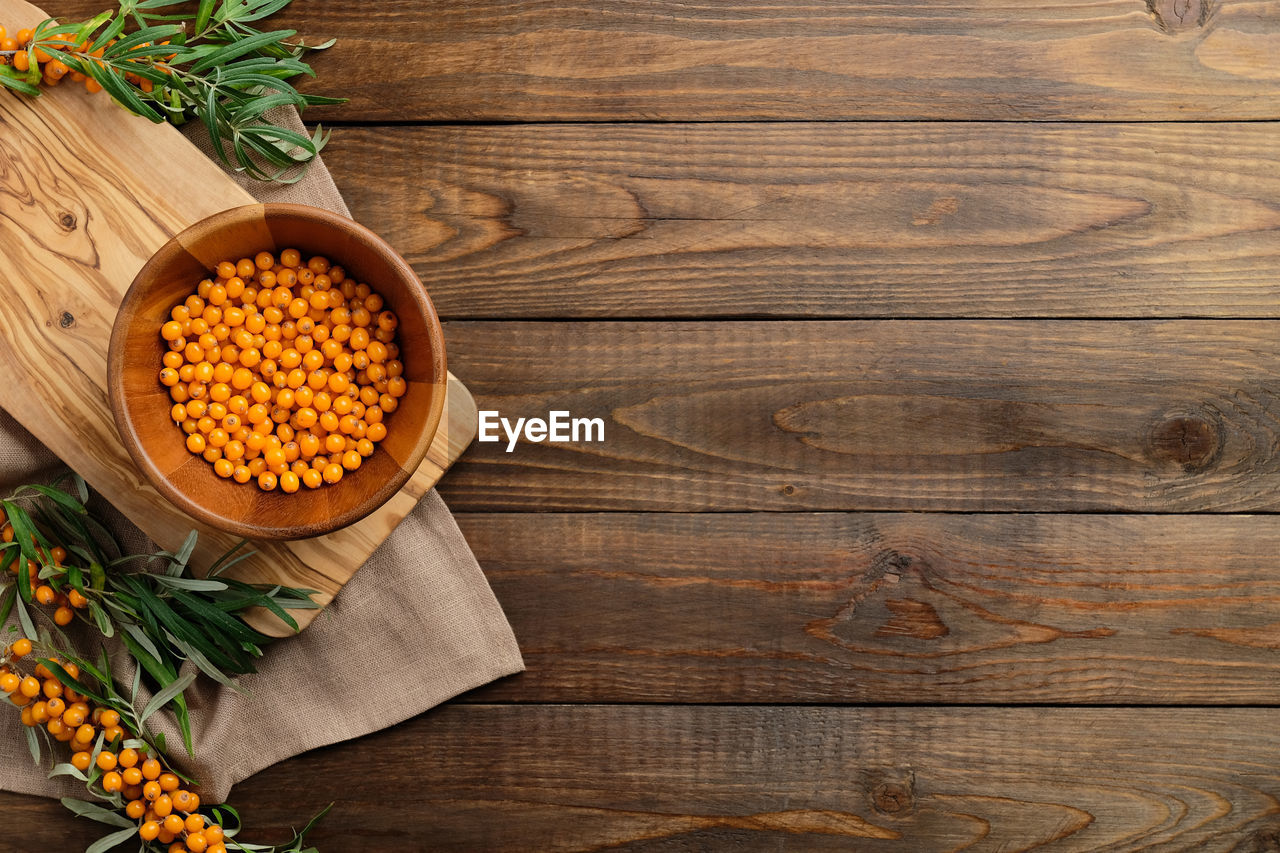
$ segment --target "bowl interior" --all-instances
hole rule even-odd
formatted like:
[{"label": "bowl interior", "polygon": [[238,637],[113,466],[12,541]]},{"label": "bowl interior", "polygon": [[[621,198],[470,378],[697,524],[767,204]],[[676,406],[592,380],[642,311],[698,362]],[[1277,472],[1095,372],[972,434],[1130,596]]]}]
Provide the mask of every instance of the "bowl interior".
[{"label": "bowl interior", "polygon": [[[294,205],[255,205],[221,213],[191,227],[165,244],[141,270],[124,299],[113,330],[109,359],[110,399],[124,443],[147,477],[167,498],[194,517],[223,530],[256,539],[294,539],[321,535],[360,520],[395,494],[421,462],[441,419],[447,377],[440,324],[423,286],[411,268],[379,238],[349,220],[326,211]],[[351,278],[370,285],[400,319],[397,334],[408,389],[396,411],[386,416],[387,434],[371,457],[337,484],[287,494],[219,478],[207,461],[186,451],[183,431],[169,418],[172,400],[157,378],[166,346],[158,332],[173,306],[190,295],[218,261],[251,257],[263,250],[274,252],[295,247],[306,257],[319,254],[344,267]]]}]

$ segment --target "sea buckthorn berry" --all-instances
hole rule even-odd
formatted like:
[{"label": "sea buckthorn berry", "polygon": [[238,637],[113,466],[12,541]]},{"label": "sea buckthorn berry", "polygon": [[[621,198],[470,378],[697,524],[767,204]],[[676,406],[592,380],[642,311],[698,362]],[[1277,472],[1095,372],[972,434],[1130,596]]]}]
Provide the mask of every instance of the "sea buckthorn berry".
[{"label": "sea buckthorn berry", "polygon": [[52,587],[45,585],[39,585],[35,591],[34,596],[37,602],[43,605],[52,605],[56,599],[56,594]]},{"label": "sea buckthorn berry", "polygon": [[104,774],[101,781],[104,790],[108,792],[120,792],[124,786],[123,780],[120,773],[115,771],[111,771]]},{"label": "sea buckthorn berry", "polygon": [[51,698],[45,704],[48,716],[52,719],[56,718],[60,718],[66,709],[66,704],[61,698]]},{"label": "sea buckthorn berry", "polygon": [[136,767],[128,767],[122,771],[122,777],[126,785],[138,785],[142,784],[143,780],[140,769]]},{"label": "sea buckthorn berry", "polygon": [[140,800],[132,800],[126,804],[125,811],[127,816],[134,820],[139,820],[146,814],[146,804]]},{"label": "sea buckthorn berry", "polygon": [[142,824],[139,829],[139,836],[145,841],[152,841],[158,838],[160,830],[160,824],[156,821],[152,820]]},{"label": "sea buckthorn berry", "polygon": [[[143,787],[143,795],[146,800],[153,802],[161,796],[163,792],[158,783],[154,781],[147,781]],[[146,769],[143,770],[144,778],[146,775]]]}]

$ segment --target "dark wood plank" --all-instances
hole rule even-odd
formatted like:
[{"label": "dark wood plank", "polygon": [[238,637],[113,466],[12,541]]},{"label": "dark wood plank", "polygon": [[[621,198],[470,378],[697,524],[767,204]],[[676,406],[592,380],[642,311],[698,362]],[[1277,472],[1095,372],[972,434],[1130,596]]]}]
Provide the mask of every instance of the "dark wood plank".
[{"label": "dark wood plank", "polygon": [[[971,850],[1260,851],[1274,849],[1280,830],[1274,802],[1280,793],[1280,713],[1274,710],[1141,709],[1137,710],[852,708],[452,706],[390,731],[281,764],[250,779],[233,793],[255,835],[281,838],[312,810],[337,799],[335,811],[314,838],[321,851],[408,853],[412,851],[502,851],[849,850],[911,853]],[[0,809],[22,832],[21,850],[67,850],[91,834],[76,836],[60,805],[0,794]]]},{"label": "dark wood plank", "polygon": [[[1276,62],[1280,13],[1273,4],[1238,0],[1111,0],[1082,4],[1059,0],[1028,0],[1014,4],[985,0],[908,0],[871,4],[847,0],[819,3],[808,0],[692,4],[668,0],[617,3],[480,0],[388,0],[376,4],[309,0],[274,20],[318,39],[337,36],[338,45],[314,61],[321,77],[317,91],[352,97],[352,103],[316,115],[375,121],[423,120],[852,118],[1037,119],[1246,119],[1280,117],[1280,67]],[[79,0],[48,3],[50,11],[95,14],[100,6]]]},{"label": "dark wood plank", "polygon": [[461,514],[457,516],[520,640],[529,671],[471,695],[472,701],[559,702],[766,702],[1280,704],[1280,518],[1272,516],[817,514]]},{"label": "dark wood plank", "polygon": [[381,233],[415,264],[444,317],[460,318],[661,317],[983,317],[1028,316],[1095,317],[1280,316],[1273,283],[1280,275],[1280,161],[1271,124],[1150,125],[765,123],[649,125],[338,128],[325,157],[357,218]]},{"label": "dark wood plank", "polygon": [[477,443],[441,486],[454,510],[846,510],[1239,512],[1280,509],[1275,377],[1280,373],[1280,343],[1274,323],[1263,321],[817,321],[740,323],[453,322],[446,329],[451,368],[466,380],[481,407],[510,418],[542,416],[552,409],[606,420],[604,443],[536,444]]}]

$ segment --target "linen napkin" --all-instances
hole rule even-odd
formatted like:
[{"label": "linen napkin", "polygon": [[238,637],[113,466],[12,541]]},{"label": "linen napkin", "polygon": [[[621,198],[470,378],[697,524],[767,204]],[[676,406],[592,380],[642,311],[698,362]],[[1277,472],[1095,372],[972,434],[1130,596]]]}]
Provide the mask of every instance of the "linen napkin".
[{"label": "linen napkin", "polygon": [[[153,717],[148,725],[166,735],[173,763],[201,783],[201,799],[212,804],[225,800],[233,784],[287,757],[395,725],[461,693],[524,668],[513,633],[482,572],[445,504],[433,489],[304,632],[269,645],[254,674],[241,677],[242,694],[203,678],[188,692],[196,758],[185,755],[177,729],[166,714]],[[64,777],[52,780],[32,762],[18,715],[0,710],[0,789],[46,796],[84,795],[83,784]],[[0,411],[0,495],[18,484],[48,478],[61,463],[5,412]],[[261,202],[300,202],[350,215],[327,169],[317,160],[301,182],[291,185],[266,185],[231,175]],[[135,553],[157,550],[136,527],[95,494],[91,504],[126,548]],[[365,678],[371,661],[392,660],[401,678]],[[184,127],[184,134],[208,155],[213,147],[199,122]],[[116,653],[117,677],[128,683],[133,667],[126,655]],[[290,110],[271,119],[302,130],[297,114]]]}]

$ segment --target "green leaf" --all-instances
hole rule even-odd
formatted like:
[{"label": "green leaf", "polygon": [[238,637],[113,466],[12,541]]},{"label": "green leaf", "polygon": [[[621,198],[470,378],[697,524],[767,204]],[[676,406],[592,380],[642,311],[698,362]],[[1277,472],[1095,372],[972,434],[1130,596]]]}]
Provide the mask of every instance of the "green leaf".
[{"label": "green leaf", "polygon": [[65,775],[70,776],[84,782],[88,782],[88,777],[79,769],[68,763],[59,763],[48,773],[48,778],[52,778]]},{"label": "green leaf", "polygon": [[199,673],[192,671],[182,675],[176,680],[170,683],[154,695],[138,719],[140,725],[156,712],[182,693],[194,681]]},{"label": "green leaf", "polygon": [[156,124],[163,120],[158,113],[139,98],[137,90],[126,82],[123,77],[112,69],[98,64],[89,64],[88,69],[90,74],[104,89],[110,97],[123,107],[133,113],[144,116]]},{"label": "green leaf", "polygon": [[122,11],[116,17],[108,26],[99,33],[89,48],[89,52],[93,52],[103,47],[122,32],[126,18]]},{"label": "green leaf", "polygon": [[154,577],[156,583],[164,586],[192,591],[205,592],[225,591],[228,587],[226,583],[214,580],[158,575]]},{"label": "green leaf", "polygon": [[132,826],[128,829],[122,829],[99,839],[87,848],[85,853],[103,853],[129,841],[137,838],[137,826]]},{"label": "green leaf", "polygon": [[184,567],[187,565],[196,545],[198,538],[198,531],[192,530],[185,539],[182,546],[175,555],[174,561]]},{"label": "green leaf", "polygon": [[179,640],[175,642],[183,652],[196,666],[199,670],[217,682],[240,692],[244,692],[237,683],[214,665],[189,643]]},{"label": "green leaf", "polygon": [[19,623],[24,634],[28,638],[35,639],[39,634],[27,610],[23,599],[19,596],[15,601]]},{"label": "green leaf", "polygon": [[194,27],[194,33],[199,34],[203,33],[207,27],[215,5],[215,0],[200,0]]},{"label": "green leaf", "polygon": [[87,484],[83,477],[78,474],[73,472],[73,479],[79,499],[83,503],[87,503],[89,499],[89,492]]},{"label": "green leaf", "polygon": [[190,73],[199,73],[217,65],[223,65],[239,57],[264,48],[296,34],[295,30],[282,30],[273,32],[259,33],[249,37],[235,41],[212,53],[190,67]]},{"label": "green leaf", "polygon": [[12,611],[17,593],[17,589],[16,585],[8,584],[0,596],[0,625],[4,624],[8,619]]},{"label": "green leaf", "polygon": [[78,515],[87,514],[87,509],[80,501],[63,491],[49,486],[35,484],[28,487],[48,498],[61,507]]},{"label": "green leaf", "polygon": [[101,634],[106,638],[110,638],[114,636],[115,632],[114,626],[106,613],[100,605],[95,601],[89,600],[89,610]]},{"label": "green leaf", "polygon": [[40,746],[33,727],[25,726],[24,727],[29,749],[34,763],[38,766],[41,762],[41,753]]},{"label": "green leaf", "polygon": [[[9,522],[13,527],[14,539],[18,544],[22,554],[26,559],[32,562],[37,562],[36,546],[33,540],[48,549],[49,544],[35,526],[26,510],[20,506],[10,501],[0,501],[0,505],[7,515]],[[24,596],[25,600],[30,600],[29,594]]]},{"label": "green leaf", "polygon": [[108,825],[127,828],[136,835],[137,825],[124,815],[87,801],[68,797],[60,799],[62,804],[76,815]]},{"label": "green leaf", "polygon": [[26,96],[37,97],[41,96],[41,91],[38,87],[27,82],[19,77],[17,72],[12,71],[11,66],[0,66],[0,85]]}]

